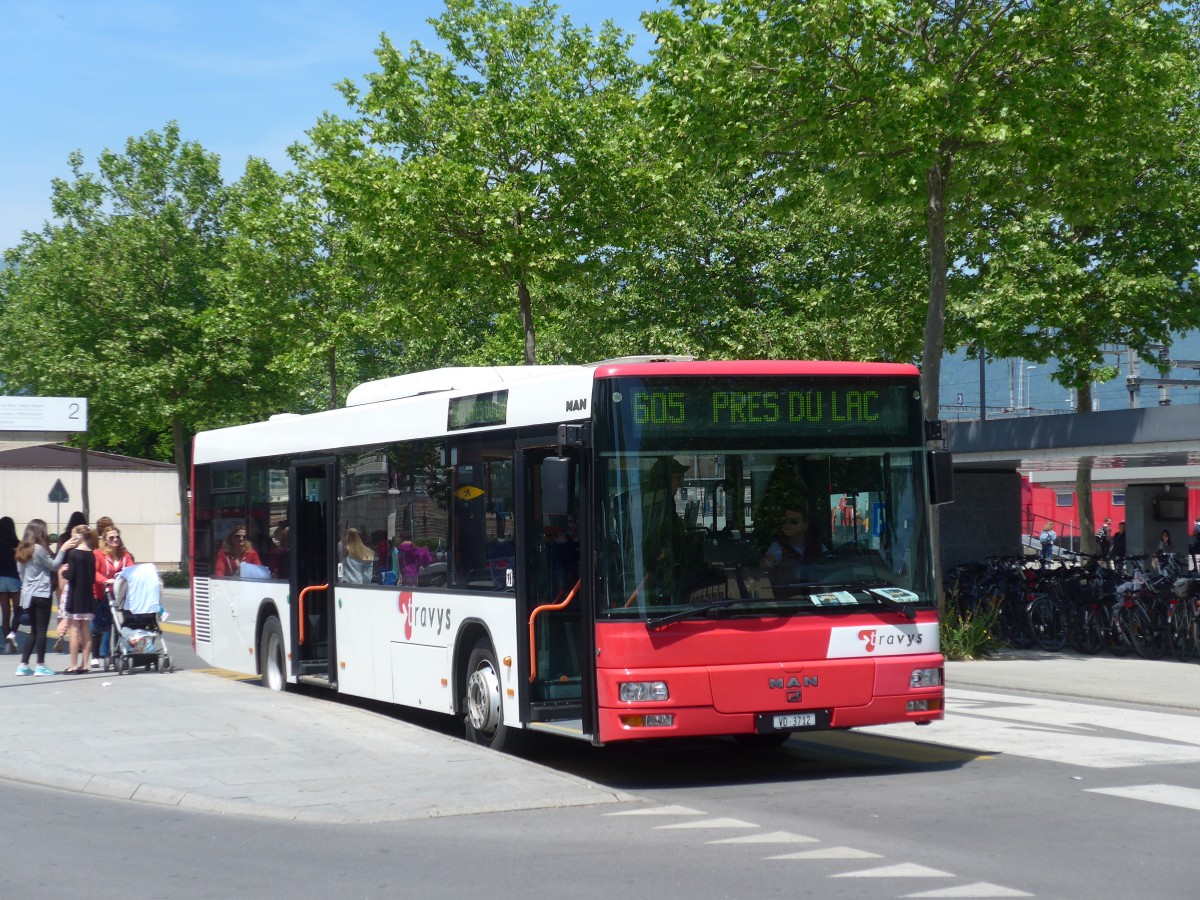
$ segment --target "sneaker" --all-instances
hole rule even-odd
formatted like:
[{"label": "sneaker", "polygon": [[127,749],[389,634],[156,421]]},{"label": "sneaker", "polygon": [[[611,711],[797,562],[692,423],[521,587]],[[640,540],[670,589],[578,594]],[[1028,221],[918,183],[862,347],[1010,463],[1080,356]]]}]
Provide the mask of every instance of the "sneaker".
[{"label": "sneaker", "polygon": [[99,668],[101,664],[98,658],[91,659],[90,668],[97,669]]},{"label": "sneaker", "polygon": [[39,676],[52,676],[57,674],[54,670],[44,665],[38,665],[34,671],[34,675]]},{"label": "sneaker", "polygon": [[18,676],[30,676],[34,674],[32,668],[25,664],[19,664],[15,673]]},{"label": "sneaker", "polygon": [[17,653],[16,636],[15,632],[9,632],[6,638],[7,651],[13,653]]}]

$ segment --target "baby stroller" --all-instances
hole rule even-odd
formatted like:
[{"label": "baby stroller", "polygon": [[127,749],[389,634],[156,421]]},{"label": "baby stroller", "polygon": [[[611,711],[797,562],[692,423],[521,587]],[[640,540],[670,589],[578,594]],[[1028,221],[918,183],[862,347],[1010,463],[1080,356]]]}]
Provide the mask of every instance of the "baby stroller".
[{"label": "baby stroller", "polygon": [[132,671],[139,665],[160,672],[172,672],[172,667],[160,626],[162,583],[154,564],[139,564],[122,569],[106,590],[112,613],[110,652],[103,662],[104,671],[114,668],[119,676]]}]

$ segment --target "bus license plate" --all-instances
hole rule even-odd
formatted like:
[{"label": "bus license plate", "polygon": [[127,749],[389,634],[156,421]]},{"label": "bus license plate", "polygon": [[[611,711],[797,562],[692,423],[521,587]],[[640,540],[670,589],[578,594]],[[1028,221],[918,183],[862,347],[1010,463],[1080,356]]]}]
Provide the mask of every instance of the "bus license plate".
[{"label": "bus license plate", "polygon": [[792,713],[762,713],[756,715],[756,732],[765,733],[787,732],[805,730],[824,730],[830,728],[832,715],[830,709],[816,709],[818,710],[800,711]]},{"label": "bus license plate", "polygon": [[798,713],[800,714],[776,715],[773,718],[773,727],[777,730],[784,730],[800,728],[808,728],[815,727],[816,723],[816,713]]}]

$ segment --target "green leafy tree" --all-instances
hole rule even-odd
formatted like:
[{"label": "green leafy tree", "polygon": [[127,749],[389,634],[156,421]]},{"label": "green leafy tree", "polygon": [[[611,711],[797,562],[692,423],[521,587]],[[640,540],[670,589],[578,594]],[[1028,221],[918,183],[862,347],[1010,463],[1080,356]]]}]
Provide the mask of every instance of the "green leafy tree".
[{"label": "green leafy tree", "polygon": [[354,384],[393,373],[404,345],[389,298],[358,250],[359,243],[353,227],[333,211],[322,192],[320,180],[309,171],[309,149],[298,144],[289,150],[297,169],[280,174],[262,160],[250,159],[242,178],[230,188],[224,218],[226,229],[222,268],[213,276],[226,300],[229,328],[250,344],[269,336],[273,351],[265,355],[265,376],[294,387],[295,394],[288,408],[297,412],[337,407]]},{"label": "green leafy tree", "polygon": [[197,428],[241,421],[276,403],[273,384],[255,379],[265,347],[231,340],[225,312],[214,300],[209,275],[221,262],[223,190],[217,157],[182,139],[177,125],[170,122],[161,133],[152,131],[127,141],[123,153],[107,150],[99,155],[97,172],[84,172],[82,154],[71,155],[72,178],[53,182],[53,220],[8,253],[0,287],[5,328],[0,338],[0,373],[9,392],[83,395],[89,399],[89,433],[93,446],[121,452],[153,450],[155,457],[172,459],[177,466],[181,510],[181,557],[186,563],[190,442]]},{"label": "green leafy tree", "polygon": [[642,76],[629,54],[631,40],[608,22],[596,32],[576,27],[545,0],[519,6],[499,0],[448,0],[444,14],[430,22],[446,49],[444,56],[414,43],[405,54],[384,37],[377,55],[381,71],[370,74],[365,94],[348,82],[341,88],[357,119],[324,118],[310,133],[314,147],[313,169],[333,209],[365,236],[362,250],[388,284],[380,287],[402,300],[403,315],[421,326],[407,329],[414,356],[477,352],[486,346],[494,358],[513,355],[514,346],[497,347],[499,337],[511,338],[515,311],[525,363],[537,362],[536,323],[547,285],[568,285],[604,247],[618,244],[637,203],[642,166],[635,115]]},{"label": "green leafy tree", "polygon": [[817,0],[799,5],[789,0],[759,2],[676,0],[674,10],[647,15],[644,20],[657,35],[656,82],[665,111],[692,140],[695,152],[733,164],[746,158],[801,183],[815,172],[833,189],[866,204],[911,210],[912,235],[922,237],[929,272],[922,354],[925,415],[938,418],[940,360],[944,346],[949,278],[970,279],[947,235],[969,235],[991,206],[1017,200],[1036,209],[1048,184],[1081,205],[1121,202],[1115,193],[1134,184],[1128,175],[1163,147],[1166,110],[1185,102],[1190,63],[1185,11],[1180,6],[1131,0],[1042,4],[1029,0]]}]

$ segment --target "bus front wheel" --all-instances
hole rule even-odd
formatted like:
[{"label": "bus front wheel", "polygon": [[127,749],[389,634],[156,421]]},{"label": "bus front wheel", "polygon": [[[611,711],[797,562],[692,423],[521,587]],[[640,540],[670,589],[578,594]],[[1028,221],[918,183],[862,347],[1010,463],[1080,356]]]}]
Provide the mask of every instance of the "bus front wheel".
[{"label": "bus front wheel", "polygon": [[259,653],[262,683],[272,691],[286,691],[288,687],[287,671],[282,628],[278,617],[270,616],[264,623],[260,638]]},{"label": "bus front wheel", "polygon": [[505,726],[503,720],[503,703],[500,673],[495,654],[489,643],[481,639],[472,649],[468,662],[464,701],[466,737],[475,743],[500,751],[513,751],[517,735],[515,730]]}]

